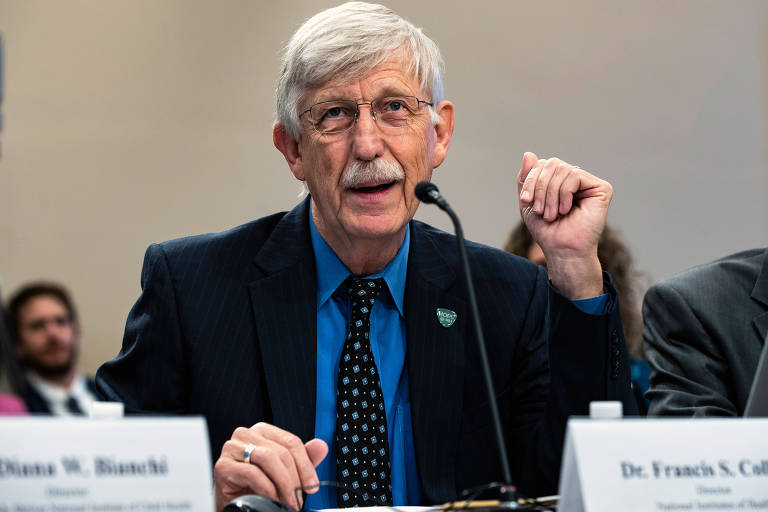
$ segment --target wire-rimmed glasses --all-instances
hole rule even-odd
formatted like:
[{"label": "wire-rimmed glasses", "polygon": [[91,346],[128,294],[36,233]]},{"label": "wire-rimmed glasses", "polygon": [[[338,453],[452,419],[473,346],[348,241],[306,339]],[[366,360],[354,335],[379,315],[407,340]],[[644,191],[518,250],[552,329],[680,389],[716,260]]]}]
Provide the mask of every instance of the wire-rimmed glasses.
[{"label": "wire-rimmed glasses", "polygon": [[422,104],[433,106],[431,102],[419,99],[414,96],[387,96],[367,102],[359,102],[355,100],[345,99],[330,100],[317,103],[301,113],[299,118],[307,114],[314,129],[322,135],[333,135],[343,133],[351,129],[359,118],[361,105],[370,105],[371,115],[381,129],[387,133],[397,133],[408,126],[419,115]]}]

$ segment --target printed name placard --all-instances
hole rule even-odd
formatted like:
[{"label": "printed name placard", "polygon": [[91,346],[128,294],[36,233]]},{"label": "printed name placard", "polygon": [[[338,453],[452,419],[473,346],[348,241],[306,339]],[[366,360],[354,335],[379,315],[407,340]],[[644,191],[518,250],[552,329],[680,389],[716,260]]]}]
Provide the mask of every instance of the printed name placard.
[{"label": "printed name placard", "polygon": [[0,512],[169,512],[212,511],[214,507],[210,452],[206,424],[202,418],[131,418],[108,420],[43,417],[0,417]]},{"label": "printed name placard", "polygon": [[594,512],[622,510],[652,512],[713,511],[768,511],[768,419],[640,419],[606,420],[571,419],[568,424],[560,481],[560,512],[586,511]]}]

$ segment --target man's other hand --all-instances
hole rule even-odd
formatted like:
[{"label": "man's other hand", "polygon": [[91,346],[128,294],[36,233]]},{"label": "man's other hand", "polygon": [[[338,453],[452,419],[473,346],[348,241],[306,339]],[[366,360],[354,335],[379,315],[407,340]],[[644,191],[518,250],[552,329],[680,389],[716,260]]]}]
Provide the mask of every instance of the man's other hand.
[{"label": "man's other hand", "polygon": [[614,191],[609,183],[576,166],[567,163],[557,158],[539,159],[534,153],[526,152],[523,157],[522,164],[517,180],[521,216],[536,242],[540,245],[545,256],[551,282],[563,295],[572,300],[594,297],[602,293],[602,271],[597,255],[597,244],[606,222],[607,212]]},{"label": "man's other hand", "polygon": [[[270,424],[258,423],[250,428],[240,427],[235,430],[230,440],[224,444],[221,454],[214,467],[214,484],[217,510],[221,510],[232,499],[245,494],[256,494],[276,499],[298,510],[302,507],[300,491],[297,501],[295,489],[301,487],[311,494],[318,490],[318,479],[315,468],[325,457],[328,452],[328,445],[320,439],[313,439],[304,443],[295,435]],[[247,445],[253,445],[248,463],[243,459]]]}]

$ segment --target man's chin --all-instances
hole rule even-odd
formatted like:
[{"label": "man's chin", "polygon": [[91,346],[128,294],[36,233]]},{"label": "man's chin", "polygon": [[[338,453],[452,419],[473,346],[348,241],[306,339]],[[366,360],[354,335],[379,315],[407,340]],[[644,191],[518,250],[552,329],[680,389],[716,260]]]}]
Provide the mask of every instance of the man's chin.
[{"label": "man's chin", "polygon": [[396,220],[385,216],[361,216],[356,219],[354,224],[349,231],[354,237],[363,240],[379,240],[386,239],[390,237],[403,234],[408,221],[405,219],[400,219]]},{"label": "man's chin", "polygon": [[62,363],[50,363],[28,360],[23,361],[24,366],[38,375],[42,378],[48,380],[54,380],[62,378],[68,375],[74,367],[74,357],[70,360]]}]

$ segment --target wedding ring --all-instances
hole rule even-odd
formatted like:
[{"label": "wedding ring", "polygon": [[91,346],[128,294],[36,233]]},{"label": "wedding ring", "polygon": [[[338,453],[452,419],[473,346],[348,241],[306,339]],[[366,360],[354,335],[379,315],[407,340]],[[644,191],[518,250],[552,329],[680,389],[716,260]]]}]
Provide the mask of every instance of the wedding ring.
[{"label": "wedding ring", "polygon": [[248,463],[250,463],[250,458],[252,453],[256,447],[256,445],[252,444],[247,444],[244,449],[243,454],[243,462]]}]

